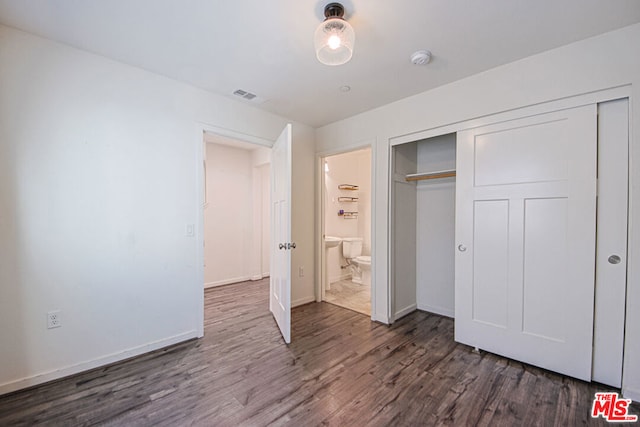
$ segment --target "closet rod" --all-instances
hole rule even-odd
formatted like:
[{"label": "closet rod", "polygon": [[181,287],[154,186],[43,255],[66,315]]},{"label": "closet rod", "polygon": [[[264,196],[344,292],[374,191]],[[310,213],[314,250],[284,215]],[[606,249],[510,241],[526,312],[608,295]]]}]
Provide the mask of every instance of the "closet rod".
[{"label": "closet rod", "polygon": [[424,180],[433,179],[437,179],[451,177],[456,177],[456,170],[444,170],[440,171],[422,173],[410,174],[406,175],[405,179],[407,182]]}]

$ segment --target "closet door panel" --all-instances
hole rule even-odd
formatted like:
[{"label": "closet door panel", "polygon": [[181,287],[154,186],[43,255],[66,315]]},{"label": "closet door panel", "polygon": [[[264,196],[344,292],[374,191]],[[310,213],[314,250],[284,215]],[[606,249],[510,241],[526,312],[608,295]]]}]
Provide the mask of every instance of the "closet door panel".
[{"label": "closet door panel", "polygon": [[536,335],[552,340],[564,341],[566,337],[565,319],[566,311],[562,309],[567,296],[564,284],[569,279],[568,274],[567,222],[567,198],[550,198],[548,199],[529,199],[524,201],[524,236],[522,329],[524,333]]},{"label": "closet door panel", "polygon": [[508,232],[509,204],[508,200],[480,200],[474,202],[474,233],[473,240],[474,244],[473,263],[473,295],[472,316],[475,321],[486,323],[494,326],[506,328],[507,324],[507,301],[508,267],[504,261],[508,256]]},{"label": "closet door panel", "polygon": [[468,130],[458,134],[456,196],[456,236],[455,335],[457,341],[542,367],[586,380],[590,379],[591,369],[594,287],[596,156],[596,105],[573,108]]},{"label": "closet door panel", "polygon": [[476,187],[530,182],[553,181],[566,178],[567,173],[568,145],[567,141],[563,134],[564,130],[564,119],[542,123],[527,123],[517,127],[490,131],[486,134],[476,134],[473,142],[474,156],[474,183]]}]

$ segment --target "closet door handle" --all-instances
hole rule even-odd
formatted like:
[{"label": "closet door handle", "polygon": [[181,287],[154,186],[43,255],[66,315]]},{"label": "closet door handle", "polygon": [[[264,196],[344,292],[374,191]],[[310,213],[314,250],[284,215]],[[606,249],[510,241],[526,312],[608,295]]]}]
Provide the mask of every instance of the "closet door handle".
[{"label": "closet door handle", "polygon": [[461,244],[459,246],[458,244],[458,249],[460,252],[464,252],[468,249],[467,248],[465,245]]},{"label": "closet door handle", "polygon": [[279,245],[279,249],[281,250],[286,248],[285,244],[281,243]]},{"label": "closet door handle", "polygon": [[622,261],[621,260],[620,256],[614,254],[614,255],[609,256],[608,261],[611,264],[618,264]]}]

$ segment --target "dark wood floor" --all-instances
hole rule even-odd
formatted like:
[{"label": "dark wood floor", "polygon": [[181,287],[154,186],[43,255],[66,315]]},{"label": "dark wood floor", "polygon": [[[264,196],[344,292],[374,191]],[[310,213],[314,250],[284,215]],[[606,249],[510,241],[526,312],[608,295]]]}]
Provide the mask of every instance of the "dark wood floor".
[{"label": "dark wood floor", "polygon": [[201,426],[326,425],[344,426],[461,425],[561,425],[606,424],[602,419],[592,420],[589,415],[594,392],[606,389],[518,363],[488,353],[476,354],[467,347],[453,343],[453,320],[422,312],[415,312],[389,327],[371,322],[368,317],[330,304],[314,303],[293,310],[292,345],[284,345],[268,309],[268,281],[245,283],[207,290],[205,294],[205,337],[126,361],[30,389],[0,397],[0,426],[26,425]]}]

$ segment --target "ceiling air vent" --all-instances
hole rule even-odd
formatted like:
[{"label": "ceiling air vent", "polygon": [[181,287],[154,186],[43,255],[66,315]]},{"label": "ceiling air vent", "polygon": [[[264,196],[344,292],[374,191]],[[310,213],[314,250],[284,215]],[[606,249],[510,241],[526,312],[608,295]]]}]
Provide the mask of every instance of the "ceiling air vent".
[{"label": "ceiling air vent", "polygon": [[256,94],[240,89],[238,89],[233,92],[234,96],[235,95],[243,99],[243,100],[251,102],[253,104],[262,104],[267,100],[257,96]]},{"label": "ceiling air vent", "polygon": [[239,89],[238,89],[234,91],[233,94],[243,98],[244,99],[248,100],[252,100],[256,98],[257,97],[255,94]]}]

